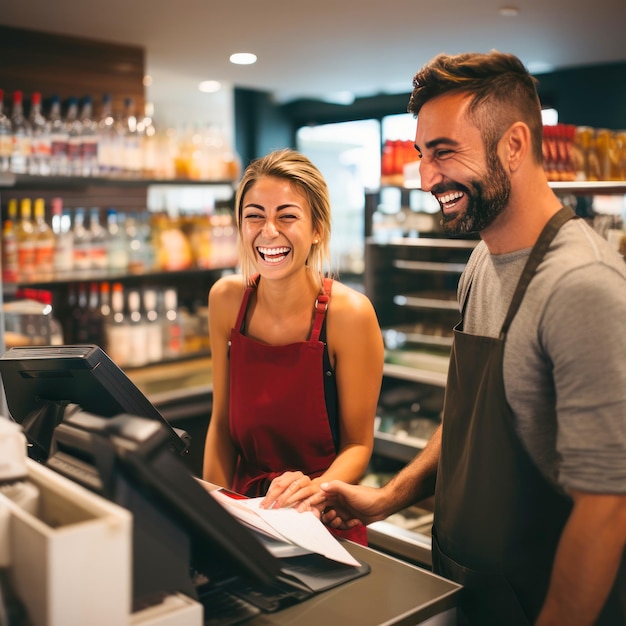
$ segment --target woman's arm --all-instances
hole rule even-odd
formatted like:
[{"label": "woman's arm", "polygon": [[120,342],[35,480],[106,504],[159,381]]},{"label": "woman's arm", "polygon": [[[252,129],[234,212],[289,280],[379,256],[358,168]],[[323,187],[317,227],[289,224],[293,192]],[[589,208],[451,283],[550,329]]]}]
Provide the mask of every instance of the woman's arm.
[{"label": "woman's arm", "polygon": [[205,443],[203,469],[203,479],[219,486],[230,488],[235,467],[236,455],[230,436],[229,425],[229,374],[228,345],[230,334],[242,296],[241,277],[228,277],[218,280],[209,291],[209,329],[211,345],[213,398],[211,415]]}]

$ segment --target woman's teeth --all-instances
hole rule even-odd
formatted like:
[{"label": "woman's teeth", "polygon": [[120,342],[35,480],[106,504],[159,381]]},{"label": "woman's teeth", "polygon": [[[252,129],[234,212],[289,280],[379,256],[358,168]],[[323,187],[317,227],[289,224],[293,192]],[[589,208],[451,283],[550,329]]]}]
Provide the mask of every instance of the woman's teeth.
[{"label": "woman's teeth", "polygon": [[265,261],[271,263],[277,263],[284,259],[286,255],[290,252],[290,247],[280,247],[274,248],[258,247],[257,250],[263,259]]}]

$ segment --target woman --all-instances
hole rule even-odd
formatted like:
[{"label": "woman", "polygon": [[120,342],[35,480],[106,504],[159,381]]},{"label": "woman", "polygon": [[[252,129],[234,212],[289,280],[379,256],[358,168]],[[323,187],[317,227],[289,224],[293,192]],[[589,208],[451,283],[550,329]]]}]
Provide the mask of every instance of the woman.
[{"label": "woman", "polygon": [[[319,170],[304,156],[292,150],[280,150],[255,161],[245,171],[236,196],[236,207],[242,275],[226,276],[216,282],[209,293],[209,321],[213,366],[213,409],[206,440],[203,479],[251,497],[264,496],[262,507],[306,506],[305,500],[320,491],[320,483],[335,479],[355,483],[363,476],[372,452],[375,414],[381,385],[384,349],[376,314],[369,300],[362,294],[323,275],[329,260],[330,204],[327,186]],[[365,526],[336,533],[366,544]]]}]

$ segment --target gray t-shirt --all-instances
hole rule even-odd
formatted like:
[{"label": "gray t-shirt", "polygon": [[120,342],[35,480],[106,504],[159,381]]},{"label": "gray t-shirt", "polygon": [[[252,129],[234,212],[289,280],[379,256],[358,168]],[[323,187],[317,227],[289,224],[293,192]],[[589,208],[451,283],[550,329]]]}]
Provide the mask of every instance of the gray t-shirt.
[{"label": "gray t-shirt", "polygon": [[[518,433],[534,461],[548,479],[565,487],[596,493],[626,493],[626,262],[582,220],[573,220],[564,225],[555,238],[529,286],[506,340],[504,360],[505,394],[516,418]],[[472,334],[497,337],[521,272],[530,253],[530,249],[492,256],[481,241],[473,252],[459,284],[459,301],[464,302],[470,282],[471,289],[465,312],[464,331]]]}]

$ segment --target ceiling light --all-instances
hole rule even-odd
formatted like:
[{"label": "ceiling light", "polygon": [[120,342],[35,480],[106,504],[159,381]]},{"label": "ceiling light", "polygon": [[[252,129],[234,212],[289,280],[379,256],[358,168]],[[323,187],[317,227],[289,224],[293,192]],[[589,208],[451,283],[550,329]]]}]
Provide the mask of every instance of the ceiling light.
[{"label": "ceiling light", "polygon": [[499,8],[498,12],[500,16],[509,17],[513,17],[518,16],[520,11],[518,7],[510,5],[508,6],[503,6]]},{"label": "ceiling light", "polygon": [[257,60],[257,56],[252,53],[245,53],[235,53],[230,56],[230,62],[234,64],[245,65],[254,64]]},{"label": "ceiling light", "polygon": [[146,87],[148,87],[152,85],[153,81],[152,76],[148,75],[145,75],[143,79],[143,85]]},{"label": "ceiling light", "polygon": [[221,84],[219,81],[211,80],[207,80],[199,83],[198,88],[200,92],[207,93],[215,93],[221,89]]}]

